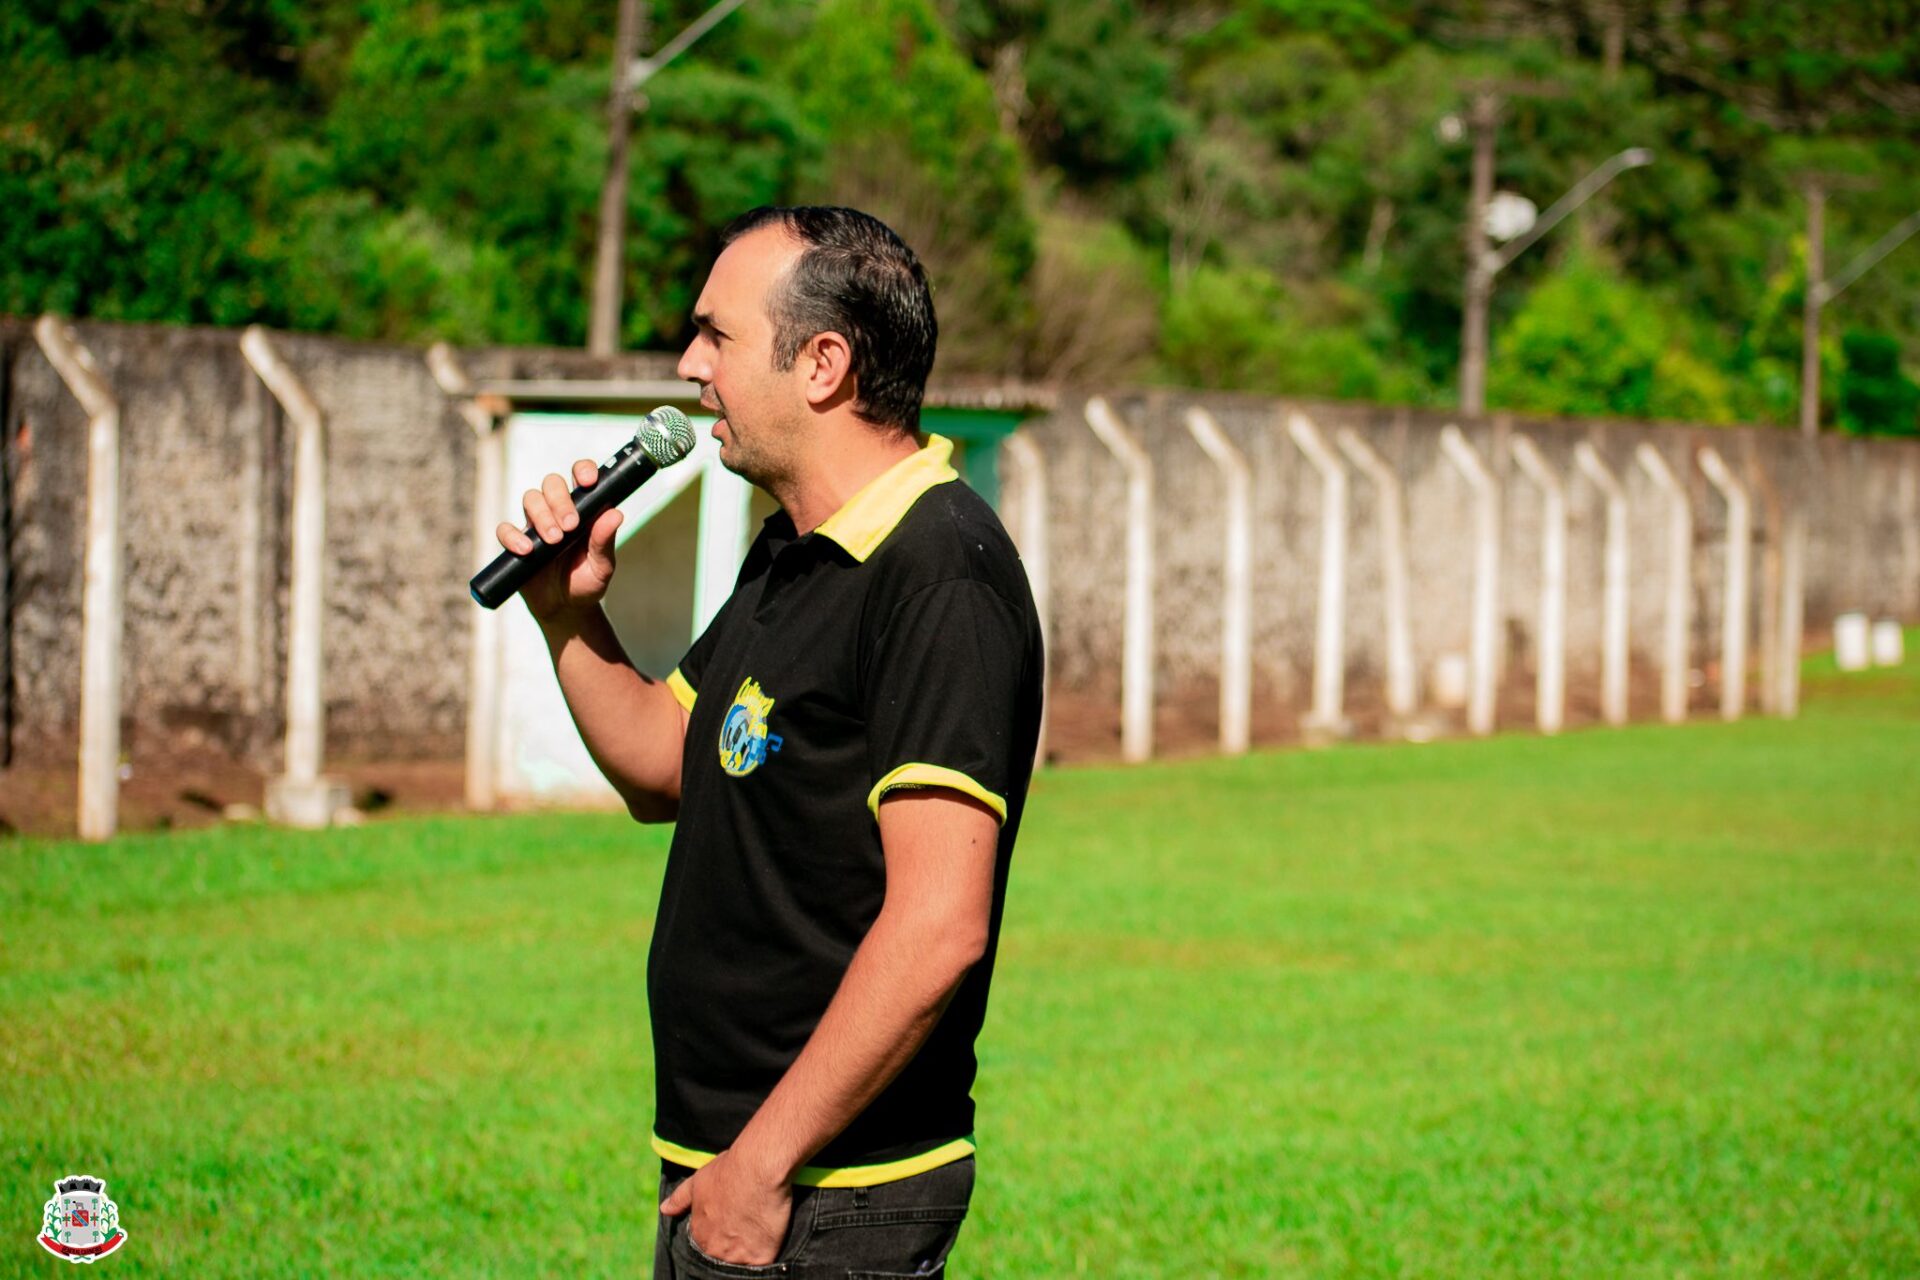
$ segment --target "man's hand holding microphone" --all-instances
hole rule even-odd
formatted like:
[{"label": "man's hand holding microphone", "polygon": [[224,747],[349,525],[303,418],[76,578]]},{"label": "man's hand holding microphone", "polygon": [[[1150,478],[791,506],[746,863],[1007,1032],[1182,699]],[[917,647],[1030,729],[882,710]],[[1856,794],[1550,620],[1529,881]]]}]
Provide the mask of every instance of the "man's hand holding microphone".
[{"label": "man's hand holding microphone", "polygon": [[623,519],[617,505],[662,467],[684,458],[695,443],[691,423],[679,410],[663,407],[649,414],[632,440],[604,465],[581,459],[571,468],[572,489],[563,475],[551,474],[524,495],[525,528],[504,521],[495,531],[504,551],[469,584],[475,601],[491,610],[519,593],[543,631],[567,707],[593,760],[639,821],[668,821],[677,815],[681,753],[688,717],[668,685],[638,671],[629,660],[600,605],[615,569],[614,539]]},{"label": "man's hand holding microphone", "polygon": [[[519,593],[536,619],[546,621],[567,610],[594,606],[603,599],[615,568],[615,536],[624,519],[618,507],[608,507],[592,519],[585,538],[562,550],[544,570],[531,576]],[[495,530],[503,549],[517,556],[527,556],[537,544],[526,530],[534,530],[546,544],[558,544],[581,523],[577,507],[562,475],[549,473],[539,489],[528,490],[522,499],[527,522],[526,529],[504,520]],[[590,459],[580,459],[572,467],[576,487],[592,487],[599,479],[599,467]]]},{"label": "man's hand holding microphone", "polygon": [[691,421],[679,410],[664,405],[647,415],[632,439],[604,465],[581,459],[571,469],[575,485],[570,491],[564,477],[549,473],[540,489],[527,491],[523,504],[528,523],[524,530],[504,521],[495,532],[505,551],[471,581],[470,593],[481,606],[494,609],[517,592],[523,596],[535,617],[544,621],[563,611],[595,605],[602,599],[614,569],[614,536],[622,521],[617,505],[660,469],[682,459],[695,445]]}]

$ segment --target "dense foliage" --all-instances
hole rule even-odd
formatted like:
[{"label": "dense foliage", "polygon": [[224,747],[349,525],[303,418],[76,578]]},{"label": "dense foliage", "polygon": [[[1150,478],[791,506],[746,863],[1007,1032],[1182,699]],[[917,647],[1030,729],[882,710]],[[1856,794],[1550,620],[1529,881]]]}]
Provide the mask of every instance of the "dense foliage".
[{"label": "dense foliage", "polygon": [[[1443,6],[1409,0],[1108,0],[753,0],[647,86],[634,129],[624,342],[674,347],[720,225],[761,201],[838,200],[870,208],[900,227],[933,268],[943,316],[942,369],[1083,380],[1124,378],[1421,403],[1455,398],[1470,142],[1456,126],[1476,85],[1502,88],[1496,184],[1544,207],[1601,160],[1631,145],[1652,147],[1656,164],[1623,175],[1500,275],[1494,297],[1490,402],[1534,411],[1784,422],[1796,416],[1807,251],[1805,183],[1827,188],[1826,266],[1830,276],[1920,204],[1920,28],[1882,6],[1621,0],[1489,0]],[[227,324],[251,321],[365,337],[581,344],[585,330],[615,0],[20,0],[0,13],[0,311]],[[1920,241],[1893,253],[1829,305],[1822,338],[1825,418],[1857,430],[1914,431]],[[701,0],[652,0],[645,48],[656,48],[705,7]]]}]

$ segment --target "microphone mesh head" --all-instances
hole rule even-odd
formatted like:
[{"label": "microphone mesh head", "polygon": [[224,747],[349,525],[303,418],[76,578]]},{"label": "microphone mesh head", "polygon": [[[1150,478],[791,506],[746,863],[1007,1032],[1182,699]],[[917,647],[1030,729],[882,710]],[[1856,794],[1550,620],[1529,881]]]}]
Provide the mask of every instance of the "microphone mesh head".
[{"label": "microphone mesh head", "polygon": [[695,437],[691,421],[681,410],[670,406],[660,406],[648,414],[637,434],[642,448],[657,466],[666,466],[683,459],[695,446]]}]

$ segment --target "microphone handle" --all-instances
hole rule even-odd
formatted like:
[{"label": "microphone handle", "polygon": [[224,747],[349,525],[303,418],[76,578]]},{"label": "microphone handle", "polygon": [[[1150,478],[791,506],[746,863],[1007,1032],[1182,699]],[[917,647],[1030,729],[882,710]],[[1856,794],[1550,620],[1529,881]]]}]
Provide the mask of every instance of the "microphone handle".
[{"label": "microphone handle", "polygon": [[506,602],[546,566],[584,541],[597,515],[617,505],[660,469],[635,437],[606,463],[600,464],[596,483],[572,489],[571,494],[580,521],[556,543],[546,543],[531,525],[524,530],[535,546],[522,556],[505,550],[470,581],[470,594],[477,603],[491,610]]}]

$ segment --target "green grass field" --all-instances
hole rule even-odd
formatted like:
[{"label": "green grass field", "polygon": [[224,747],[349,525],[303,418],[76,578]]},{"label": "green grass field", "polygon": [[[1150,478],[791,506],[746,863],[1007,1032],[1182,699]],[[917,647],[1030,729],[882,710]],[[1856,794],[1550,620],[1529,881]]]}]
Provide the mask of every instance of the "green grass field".
[{"label": "green grass field", "polygon": [[[1920,668],[1845,678],[1812,660],[1803,718],[1291,753],[1043,775],[1020,844],[982,1061],[979,1191],[950,1273],[962,1277],[1787,1277],[1920,1275]],[[648,1274],[657,1164],[645,1146],[652,1097],[642,967],[667,836],[610,816],[397,820],[321,836],[244,827],[121,839],[103,848],[26,840],[0,844],[0,1276],[60,1274],[33,1239],[56,1177],[85,1171],[107,1177],[130,1243],[100,1267],[125,1276],[631,1276]]]}]

